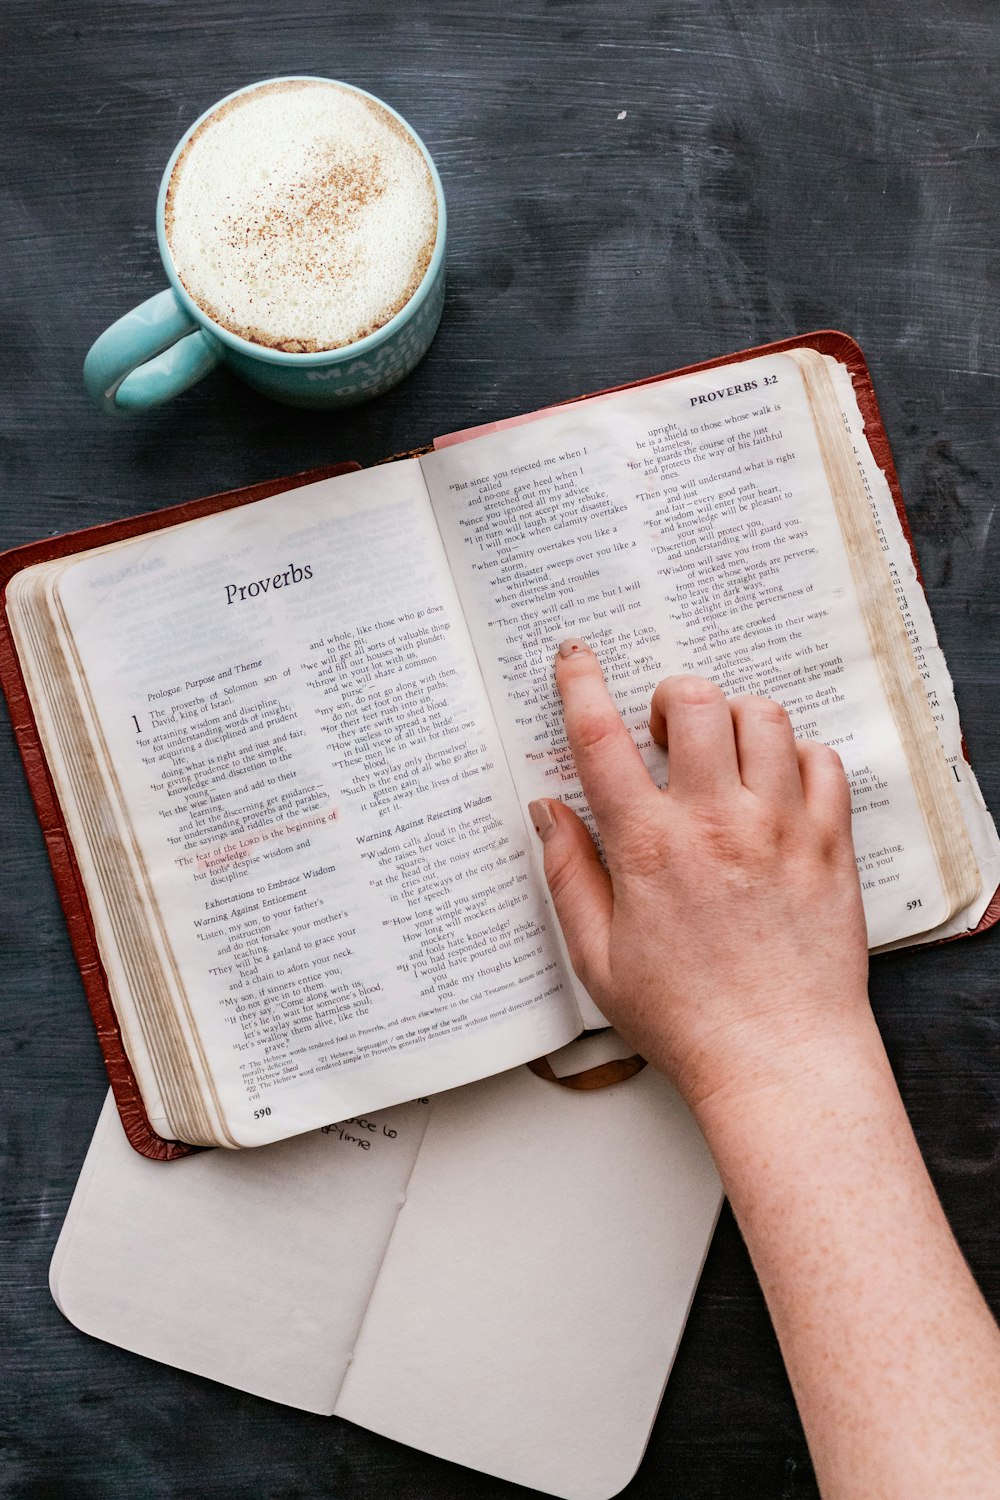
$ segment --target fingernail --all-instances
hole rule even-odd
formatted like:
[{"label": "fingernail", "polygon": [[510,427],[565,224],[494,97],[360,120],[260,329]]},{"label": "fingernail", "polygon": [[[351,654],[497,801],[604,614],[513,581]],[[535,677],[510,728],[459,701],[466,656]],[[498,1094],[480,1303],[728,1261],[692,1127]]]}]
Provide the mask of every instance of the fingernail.
[{"label": "fingernail", "polygon": [[558,648],[558,652],[561,657],[567,657],[582,652],[590,652],[591,649],[586,641],[580,638],[571,637],[561,642]]},{"label": "fingernail", "polygon": [[528,812],[539,839],[544,843],[556,828],[556,821],[547,799],[540,799],[529,803]]}]

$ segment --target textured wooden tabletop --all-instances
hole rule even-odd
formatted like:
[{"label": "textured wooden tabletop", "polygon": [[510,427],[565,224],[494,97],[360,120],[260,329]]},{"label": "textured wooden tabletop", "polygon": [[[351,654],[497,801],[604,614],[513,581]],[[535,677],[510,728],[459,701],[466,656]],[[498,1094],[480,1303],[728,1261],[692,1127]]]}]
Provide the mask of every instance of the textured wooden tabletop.
[{"label": "textured wooden tabletop", "polygon": [[[989,804],[1000,811],[1000,534],[992,528],[998,462],[1000,29],[992,0],[925,6],[886,0],[506,0],[506,4],[207,0],[4,0],[0,13],[3,335],[0,344],[0,544],[6,546],[320,464],[382,458],[449,430],[812,328],[843,327],[861,342],[876,383],[974,763]],[[449,289],[443,328],[424,365],[396,392],[346,416],[298,413],[268,403],[219,372],[172,405],[130,422],[101,417],[85,397],[79,372],[88,344],[107,323],[163,284],[152,221],[159,173],[180,133],[212,101],[254,79],[295,71],[345,78],[388,100],[418,128],[438,162],[450,205]],[[47,1294],[47,1265],[104,1093],[103,1071],[7,721],[1,723],[3,939],[0,1362],[0,1495],[5,1500],[229,1500],[238,1496],[285,1500],[509,1500],[525,1491],[405,1449],[347,1424],[288,1411],[98,1344],[64,1324]],[[993,935],[875,963],[872,997],[909,1110],[960,1242],[994,1307],[1000,1306],[1000,937]],[[806,1448],[761,1297],[733,1221],[723,1215],[647,1456],[626,1494],[633,1500],[799,1500],[816,1494]]]}]

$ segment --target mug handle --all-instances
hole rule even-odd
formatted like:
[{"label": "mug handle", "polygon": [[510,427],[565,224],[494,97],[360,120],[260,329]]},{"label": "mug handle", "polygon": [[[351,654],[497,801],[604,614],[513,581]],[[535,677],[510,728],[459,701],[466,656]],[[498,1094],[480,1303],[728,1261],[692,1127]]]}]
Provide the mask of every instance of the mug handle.
[{"label": "mug handle", "polygon": [[160,405],[192,386],[220,362],[223,354],[217,341],[204,331],[184,309],[173,290],[168,288],[148,299],[116,321],[97,339],[86,356],[83,374],[87,390],[105,410],[114,412],[138,410]]}]

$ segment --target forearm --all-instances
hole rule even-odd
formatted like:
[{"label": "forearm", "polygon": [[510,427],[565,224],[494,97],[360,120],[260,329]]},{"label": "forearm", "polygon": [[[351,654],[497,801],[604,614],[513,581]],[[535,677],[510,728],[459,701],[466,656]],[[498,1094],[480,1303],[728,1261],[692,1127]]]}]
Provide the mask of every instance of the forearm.
[{"label": "forearm", "polygon": [[866,1000],[866,927],[852,838],[850,785],[834,750],[796,740],[786,711],[767,698],[726,699],[717,686],[695,677],[665,678],[651,703],[650,734],[670,752],[666,790],[654,786],[607,690],[599,664],[585,642],[571,638],[559,647],[556,670],[570,749],[603,844],[602,862],[580,818],[557,802],[539,803],[532,815],[544,844],[546,875],[576,972],[621,1033],[680,1086],[706,1134],[759,1274],[785,1356],[824,1496],[834,1500],[1000,1500],[1000,1336],[947,1228],[899,1098]]},{"label": "forearm", "polygon": [[715,1095],[697,1111],[767,1298],[826,1500],[966,1500],[1000,1496],[1000,1336],[949,1230],[918,1150],[873,1021],[865,1012],[847,1034],[776,1060],[774,1079],[744,1094]]}]

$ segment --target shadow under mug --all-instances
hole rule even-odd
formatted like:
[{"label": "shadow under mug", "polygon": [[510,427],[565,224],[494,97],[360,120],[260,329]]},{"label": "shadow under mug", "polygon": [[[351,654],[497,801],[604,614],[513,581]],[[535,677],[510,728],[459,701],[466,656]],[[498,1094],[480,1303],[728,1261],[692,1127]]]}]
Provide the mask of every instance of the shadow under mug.
[{"label": "shadow under mug", "polygon": [[412,297],[382,328],[348,346],[310,353],[290,353],[249,342],[215,322],[189,295],[176,273],[165,234],[166,193],[175,163],[193,133],[226,102],[278,79],[261,80],[220,100],[195,121],[178,144],[164,171],[157,202],[156,222],[159,250],[170,286],[121,317],[98,338],[85,358],[84,381],[89,393],[108,411],[131,412],[162,404],[192,386],[221,363],[257,391],[282,403],[304,408],[329,408],[353,405],[384,393],[410,373],[427,351],[441,319],[444,297],[446,214],[442,185],[433,160],[419,137],[394,109],[365,91],[345,83],[302,75],[289,77],[335,83],[373,101],[395,117],[418,146],[428,166],[437,199],[437,236],[428,269]]}]

